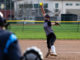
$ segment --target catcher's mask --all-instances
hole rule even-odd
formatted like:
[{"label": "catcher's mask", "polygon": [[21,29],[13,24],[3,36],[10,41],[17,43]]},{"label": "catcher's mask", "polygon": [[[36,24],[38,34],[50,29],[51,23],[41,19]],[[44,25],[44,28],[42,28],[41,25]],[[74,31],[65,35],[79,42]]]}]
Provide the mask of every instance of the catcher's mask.
[{"label": "catcher's mask", "polygon": [[0,14],[0,26],[5,26],[6,22],[6,18],[5,20]]},{"label": "catcher's mask", "polygon": [[36,47],[30,47],[32,48],[28,48],[25,52],[23,56],[23,60],[43,60],[43,56],[41,51],[39,51],[41,50]]}]

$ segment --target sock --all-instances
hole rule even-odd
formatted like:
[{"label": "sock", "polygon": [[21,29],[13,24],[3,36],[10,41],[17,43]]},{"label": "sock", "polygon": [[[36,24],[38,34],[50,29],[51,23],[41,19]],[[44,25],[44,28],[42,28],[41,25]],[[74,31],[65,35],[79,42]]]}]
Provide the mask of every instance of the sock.
[{"label": "sock", "polygon": [[56,54],[55,46],[53,45],[52,44],[51,49],[52,53],[55,53]]}]

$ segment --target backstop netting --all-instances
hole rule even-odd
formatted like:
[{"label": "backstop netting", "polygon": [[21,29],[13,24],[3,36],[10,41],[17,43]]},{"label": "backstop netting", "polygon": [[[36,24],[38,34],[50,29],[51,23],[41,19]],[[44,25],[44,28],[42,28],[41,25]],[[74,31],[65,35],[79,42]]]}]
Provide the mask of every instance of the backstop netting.
[{"label": "backstop netting", "polygon": [[[43,26],[44,21],[42,20],[44,19],[41,11],[40,4],[38,3],[42,2],[43,3],[43,7],[45,11],[46,14],[49,14],[52,22],[59,21],[60,25],[58,26],[52,26],[53,30],[57,37],[57,39],[80,39],[80,12],[79,14],[80,10],[80,7],[78,1],[70,1],[70,3],[64,0],[57,1],[55,0],[0,0],[0,12],[2,12],[4,17],[5,18],[9,21],[6,21],[11,24],[8,26],[8,30],[12,31],[13,32],[17,35],[19,39],[46,39],[46,37]],[[75,6],[74,4],[75,2]]]},{"label": "backstop netting", "polygon": [[[9,30],[15,33],[18,37],[18,38],[23,39],[45,39],[46,38],[43,26],[44,21],[40,21],[28,20],[8,20],[8,23],[10,23],[9,27],[8,25],[8,30]],[[53,30],[57,37],[57,39],[80,39],[80,34],[79,36],[80,30],[80,21],[57,21],[60,25],[58,26],[52,26]],[[55,21],[51,21],[53,24]]]}]

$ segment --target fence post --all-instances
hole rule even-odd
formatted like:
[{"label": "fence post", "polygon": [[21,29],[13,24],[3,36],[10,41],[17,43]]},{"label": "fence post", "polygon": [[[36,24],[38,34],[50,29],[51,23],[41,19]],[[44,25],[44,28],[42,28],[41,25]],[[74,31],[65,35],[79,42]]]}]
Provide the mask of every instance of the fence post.
[{"label": "fence post", "polygon": [[79,32],[79,22],[77,22],[78,24],[77,28],[77,32]]}]

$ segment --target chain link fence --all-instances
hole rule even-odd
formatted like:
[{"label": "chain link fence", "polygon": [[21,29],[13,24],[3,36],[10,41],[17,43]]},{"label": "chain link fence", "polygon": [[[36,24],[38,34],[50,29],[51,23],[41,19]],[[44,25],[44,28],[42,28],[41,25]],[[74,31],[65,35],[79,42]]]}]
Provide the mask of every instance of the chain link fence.
[{"label": "chain link fence", "polygon": [[[20,1],[16,0],[0,0],[0,12],[2,12],[4,16],[4,19],[5,17],[8,21],[6,22],[10,23],[10,27],[9,25],[8,29],[14,32],[18,35],[19,38],[29,38],[27,37],[32,38],[30,37],[35,38],[37,37],[35,35],[34,37],[35,32],[38,37],[39,38],[41,39],[42,37],[42,39],[45,38],[45,34],[43,28],[43,23],[44,19],[42,15],[39,3],[42,1],[37,0],[36,3],[32,0],[25,1],[21,0]],[[55,4],[56,10],[55,8],[52,12],[50,9],[47,8],[50,8],[48,4],[49,3],[44,1],[43,3],[44,3],[43,7],[44,7],[45,12],[49,14],[51,16],[50,20],[55,22],[58,21],[59,21],[60,25],[61,26],[54,26],[52,27],[55,33],[57,34],[58,38],[59,39],[72,39],[70,38],[75,37],[76,40],[77,38],[80,39],[79,37],[80,37],[79,35],[80,31],[80,16],[76,16],[76,18],[72,17],[70,17],[71,15],[70,16],[68,15],[67,17],[66,13],[64,17],[63,15],[63,17],[61,15],[61,10],[58,9],[58,3]],[[69,33],[73,34],[71,35],[73,36],[69,38]],[[71,14],[72,13],[68,12],[69,13]],[[20,31],[21,33],[21,34],[19,33]],[[61,16],[62,18],[62,19],[61,20]],[[28,34],[25,34],[26,33]],[[65,37],[66,35],[66,38]]]}]

